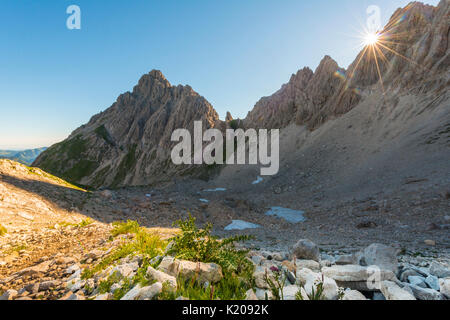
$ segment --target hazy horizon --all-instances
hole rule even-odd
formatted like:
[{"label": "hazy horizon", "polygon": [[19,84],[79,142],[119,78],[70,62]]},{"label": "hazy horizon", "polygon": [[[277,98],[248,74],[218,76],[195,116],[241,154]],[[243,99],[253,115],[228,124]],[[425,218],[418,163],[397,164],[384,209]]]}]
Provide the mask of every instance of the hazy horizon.
[{"label": "hazy horizon", "polygon": [[[0,33],[6,41],[0,53],[2,72],[0,76],[0,104],[2,117],[0,123],[0,150],[20,150],[47,147],[66,138],[72,131],[89,120],[93,115],[110,107],[119,95],[134,88],[141,76],[153,69],[159,69],[173,85],[189,85],[212,104],[223,120],[228,110],[235,117],[244,118],[260,98],[275,93],[299,68],[308,67],[314,70],[325,55],[329,55],[346,69],[358,54],[360,41],[357,37],[363,26],[367,16],[366,10],[369,5],[378,5],[381,10],[382,24],[386,23],[397,8],[403,7],[411,1],[373,0],[318,1],[311,3],[291,0],[281,3],[273,0],[240,2],[236,0],[219,2],[201,1],[186,3],[175,1],[160,2],[137,0],[126,3],[112,3],[105,1],[64,1],[40,3],[30,0],[19,1],[5,0],[2,4]],[[68,30],[66,8],[73,3],[81,7],[81,30]],[[431,0],[424,3],[437,5],[439,0]]]}]

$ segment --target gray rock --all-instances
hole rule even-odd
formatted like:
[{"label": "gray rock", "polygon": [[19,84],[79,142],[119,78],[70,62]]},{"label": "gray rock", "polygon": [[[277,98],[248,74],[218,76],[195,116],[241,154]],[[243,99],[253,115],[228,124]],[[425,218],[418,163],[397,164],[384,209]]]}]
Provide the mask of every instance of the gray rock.
[{"label": "gray rock", "polygon": [[139,267],[137,263],[124,263],[126,264],[122,264],[115,267],[110,271],[110,275],[115,274],[115,273],[125,278],[129,278],[134,276],[135,272]]},{"label": "gray rock", "polygon": [[307,239],[303,239],[301,240],[300,240],[295,244],[293,248],[293,252],[296,258],[300,259],[313,260],[319,262],[320,260],[320,253],[319,249],[317,245],[311,241]]},{"label": "gray rock", "polygon": [[210,263],[194,262],[182,260],[174,260],[172,264],[169,265],[167,274],[178,277],[180,275],[183,279],[187,280],[195,278],[197,282],[202,283],[208,282],[211,283],[217,283],[223,278],[222,269],[220,266],[214,263]]},{"label": "gray rock", "polygon": [[105,293],[105,294],[98,295],[94,300],[111,300],[113,299],[113,295],[109,293]]},{"label": "gray rock", "polygon": [[353,265],[358,264],[358,260],[356,256],[352,254],[350,255],[342,255],[337,257],[335,263],[338,265]]},{"label": "gray rock", "polygon": [[266,290],[258,288],[256,288],[255,293],[256,297],[257,295],[258,300],[266,300],[267,297],[267,300],[273,300],[273,295],[270,290]]},{"label": "gray rock", "polygon": [[165,273],[169,273],[169,268],[171,267],[175,260],[173,257],[167,256],[161,260],[161,261],[158,267],[158,271],[159,270]]},{"label": "gray rock", "polygon": [[255,293],[253,289],[251,289],[246,292],[246,296],[245,300],[252,301],[254,301],[259,300]]},{"label": "gray rock", "polygon": [[344,293],[343,299],[341,300],[350,301],[363,300],[367,300],[367,299],[363,294],[356,290],[346,290]]},{"label": "gray rock", "polygon": [[124,295],[120,300],[136,300],[136,299],[139,295],[141,288],[142,288],[140,284],[138,284]]},{"label": "gray rock", "polygon": [[67,273],[65,274],[72,274],[80,270],[80,266],[77,264],[73,264],[73,265],[67,268],[65,272]]},{"label": "gray rock", "polygon": [[158,270],[156,270],[150,266],[147,270],[147,274],[149,278],[166,285],[168,289],[174,292],[177,288],[177,283],[176,278],[170,275]]},{"label": "gray rock", "polygon": [[9,289],[1,296],[0,297],[0,301],[13,300],[18,294],[17,290]]},{"label": "gray rock", "polygon": [[439,279],[437,277],[430,275],[425,280],[426,284],[432,289],[439,291],[440,290]]},{"label": "gray rock", "polygon": [[61,282],[57,280],[54,280],[50,281],[46,281],[39,284],[39,291],[46,291],[51,289],[59,285],[60,283]]},{"label": "gray rock", "polygon": [[421,276],[421,274],[416,271],[412,269],[405,269],[405,270],[401,272],[399,279],[402,282],[407,282],[409,276]]},{"label": "gray rock", "polygon": [[321,270],[321,265],[317,262],[313,260],[306,260],[296,259],[295,263],[297,267],[297,269],[302,269],[304,268],[309,269],[313,271],[317,271],[317,272]]},{"label": "gray rock", "polygon": [[399,286],[395,283],[390,281],[383,281],[381,284],[381,291],[386,300],[416,300],[414,296],[410,293],[408,291],[404,290]]},{"label": "gray rock", "polygon": [[283,296],[284,300],[296,300],[296,295],[299,290],[299,287],[296,285],[288,285],[290,286],[285,286],[283,289]]},{"label": "gray rock", "polygon": [[427,288],[424,288],[410,284],[408,284],[408,286],[412,291],[415,297],[419,300],[444,300],[444,298],[442,294],[435,290]]},{"label": "gray rock", "polygon": [[78,301],[85,300],[87,299],[83,296],[79,294],[75,294],[77,293],[73,294],[72,294],[65,299],[65,300],[72,301]]},{"label": "gray rock", "polygon": [[441,294],[442,294],[448,298],[446,299],[450,299],[450,278],[445,278],[447,279],[439,279],[440,289]]},{"label": "gray rock", "polygon": [[424,288],[428,288],[428,287],[425,281],[425,278],[424,278],[420,276],[410,276],[409,275],[408,280],[410,284]]},{"label": "gray rock", "polygon": [[357,265],[353,265],[337,266],[325,267],[322,270],[324,275],[335,280],[340,287],[348,288],[360,291],[376,291],[380,290],[381,282],[387,280],[394,281],[396,278],[393,272],[389,270],[383,270],[374,266],[370,267],[366,267]]},{"label": "gray rock", "polygon": [[397,249],[381,244],[375,243],[366,248],[361,252],[359,254],[359,264],[363,266],[377,266],[384,270],[389,270],[395,273],[397,273],[398,268]]},{"label": "gray rock", "polygon": [[28,293],[33,294],[39,292],[40,285],[39,283],[35,283],[33,284],[29,284],[24,287],[24,288]]},{"label": "gray rock", "polygon": [[435,261],[433,261],[430,267],[430,273],[435,276],[439,278],[445,278],[450,277],[450,270],[448,267],[448,266],[442,264]]},{"label": "gray rock", "polygon": [[162,289],[162,284],[159,282],[158,282],[154,284],[153,285],[144,287],[140,289],[137,298],[139,300],[150,300],[154,298],[156,296],[161,293]]},{"label": "gray rock", "polygon": [[260,255],[253,255],[251,258],[252,262],[257,266],[261,265],[261,263],[264,259],[265,258]]}]

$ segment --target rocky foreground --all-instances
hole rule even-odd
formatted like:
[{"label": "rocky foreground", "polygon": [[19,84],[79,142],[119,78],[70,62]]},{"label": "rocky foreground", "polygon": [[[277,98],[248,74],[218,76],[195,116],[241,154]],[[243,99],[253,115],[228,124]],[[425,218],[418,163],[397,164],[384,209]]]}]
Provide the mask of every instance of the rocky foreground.
[{"label": "rocky foreground", "polygon": [[[228,224],[233,217],[223,213],[213,200],[208,207],[212,214],[205,223],[201,208],[197,210],[192,199],[162,193],[149,197],[140,189],[88,192],[35,168],[30,168],[10,160],[0,160],[0,295],[3,300],[118,299],[206,299],[236,300],[253,299],[342,299],[346,300],[367,299],[392,299],[445,300],[449,298],[450,271],[448,248],[426,239],[427,250],[416,249],[386,240],[379,242],[392,243],[389,247],[381,244],[363,245],[317,245],[309,240],[279,242],[275,248],[262,234],[250,232],[256,239],[244,237],[245,232],[220,232],[220,240],[192,224],[183,224],[177,228],[161,228],[171,226],[175,220],[186,221],[185,209],[192,205],[192,214],[203,228],[208,228],[207,221]],[[284,225],[282,220],[260,215],[263,222],[265,233]],[[309,238],[304,230],[289,233],[291,238]],[[314,231],[316,227],[305,222],[303,227]],[[238,234],[229,240],[230,234]]]},{"label": "rocky foreground", "polygon": [[[250,263],[250,274],[234,272],[227,276],[227,272],[220,264],[179,259],[169,254],[178,240],[165,239],[159,234],[145,231],[145,238],[131,230],[132,222],[114,225],[108,240],[99,241],[99,246],[81,256],[77,254],[56,254],[51,257],[43,257],[39,263],[14,273],[0,281],[2,294],[0,300],[32,300],[36,299],[67,300],[104,300],[221,299],[213,293],[215,289],[236,299],[256,300],[450,300],[450,270],[448,262],[439,260],[429,261],[420,257],[406,256],[394,248],[380,244],[374,244],[355,254],[343,255],[337,252],[323,253],[314,243],[306,239],[300,240],[289,252],[247,251],[245,260]],[[97,222],[84,226],[62,227],[66,233],[98,232]],[[225,289],[235,280],[245,288],[245,292],[225,293]],[[142,247],[135,245],[143,241],[147,243],[145,251],[141,251]]]}]

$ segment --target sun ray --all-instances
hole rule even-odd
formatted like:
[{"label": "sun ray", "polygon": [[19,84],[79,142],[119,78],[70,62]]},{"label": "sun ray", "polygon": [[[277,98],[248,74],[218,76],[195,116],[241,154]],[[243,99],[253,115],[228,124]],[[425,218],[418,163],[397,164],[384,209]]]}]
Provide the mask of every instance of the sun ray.
[{"label": "sun ray", "polygon": [[382,86],[383,96],[385,93],[384,86],[381,73],[379,65],[377,55],[376,57],[375,47],[373,44],[372,48],[375,60],[378,73],[380,80],[381,88]]}]

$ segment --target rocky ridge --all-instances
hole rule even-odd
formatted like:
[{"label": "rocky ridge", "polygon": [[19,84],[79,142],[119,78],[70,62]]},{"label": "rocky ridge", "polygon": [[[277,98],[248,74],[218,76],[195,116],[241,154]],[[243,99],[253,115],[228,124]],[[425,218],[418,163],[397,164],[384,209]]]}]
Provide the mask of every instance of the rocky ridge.
[{"label": "rocky ridge", "polygon": [[[395,12],[381,34],[380,38],[383,44],[374,49],[367,47],[361,52],[347,70],[340,67],[330,56],[325,56],[314,72],[309,68],[300,69],[281,89],[271,96],[262,98],[248,115],[245,121],[247,127],[268,128],[283,128],[293,123],[306,126],[312,130],[320,126],[325,122],[348,112],[376,91],[384,91],[387,96],[409,93],[420,95],[432,90],[437,90],[440,95],[448,86],[448,69],[450,65],[450,59],[448,43],[448,28],[450,21],[450,3],[446,0],[442,0],[436,8],[419,2],[414,2]],[[380,74],[382,79],[380,84]]]},{"label": "rocky ridge", "polygon": [[173,131],[180,128],[188,129],[192,134],[194,121],[202,121],[204,128],[222,127],[218,115],[209,102],[187,86],[172,86],[160,71],[154,70],[142,77],[132,91],[119,96],[117,100],[110,108],[96,115],[86,124],[75,130],[66,140],[51,147],[37,158],[33,165],[78,184],[96,187],[107,186],[118,187],[126,185],[145,185],[172,176],[187,174],[196,175],[197,171],[191,166],[176,167],[170,160],[171,149],[177,143],[170,140]]}]

